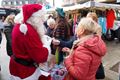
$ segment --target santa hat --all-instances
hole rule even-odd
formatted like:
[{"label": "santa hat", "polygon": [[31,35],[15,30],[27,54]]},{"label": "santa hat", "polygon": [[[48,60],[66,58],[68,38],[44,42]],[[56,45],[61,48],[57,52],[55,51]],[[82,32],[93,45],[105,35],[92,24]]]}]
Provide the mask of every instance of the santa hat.
[{"label": "santa hat", "polygon": [[27,4],[29,5],[25,5],[22,7],[24,19],[23,22],[26,23],[26,22],[32,15],[34,13],[42,9],[42,6],[38,4]]},{"label": "santa hat", "polygon": [[[41,9],[43,8],[42,5],[36,4],[26,4],[28,5],[24,5],[23,4],[22,9],[19,15],[18,14],[19,17],[17,18],[20,18],[20,15],[23,19],[22,20],[22,24],[20,26],[20,30],[23,34],[24,32],[24,36],[27,32],[27,25],[26,24],[28,19],[34,14],[35,16],[35,13],[39,12],[39,15],[43,14],[38,11],[43,10]],[[42,12],[43,11],[41,11],[41,12]],[[37,15],[37,14],[36,13],[36,15]],[[16,21],[17,21],[17,20],[16,19]],[[20,22],[19,21],[19,23],[20,23]]]}]

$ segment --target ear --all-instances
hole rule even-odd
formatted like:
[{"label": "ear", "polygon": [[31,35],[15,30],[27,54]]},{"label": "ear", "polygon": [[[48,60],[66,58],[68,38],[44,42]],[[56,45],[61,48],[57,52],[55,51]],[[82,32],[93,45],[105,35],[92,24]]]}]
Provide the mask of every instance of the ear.
[{"label": "ear", "polygon": [[82,29],[78,29],[77,32],[77,37],[79,38],[83,35],[85,30],[81,28]]}]

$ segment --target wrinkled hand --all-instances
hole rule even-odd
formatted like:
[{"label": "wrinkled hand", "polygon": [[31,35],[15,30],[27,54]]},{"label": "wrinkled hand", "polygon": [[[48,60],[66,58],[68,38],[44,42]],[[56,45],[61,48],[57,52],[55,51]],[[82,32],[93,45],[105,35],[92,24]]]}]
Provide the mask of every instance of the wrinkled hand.
[{"label": "wrinkled hand", "polygon": [[52,42],[54,45],[59,45],[60,43],[60,41],[54,38],[53,37]]},{"label": "wrinkled hand", "polygon": [[69,48],[65,47],[61,50],[67,54],[65,55],[69,55],[71,50]]}]

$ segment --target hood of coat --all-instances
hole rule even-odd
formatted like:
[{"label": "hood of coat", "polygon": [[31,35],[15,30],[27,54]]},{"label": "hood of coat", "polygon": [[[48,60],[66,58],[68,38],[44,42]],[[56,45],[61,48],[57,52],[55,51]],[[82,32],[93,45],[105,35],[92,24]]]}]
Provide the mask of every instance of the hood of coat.
[{"label": "hood of coat", "polygon": [[101,36],[95,35],[91,38],[90,38],[84,42],[84,46],[89,50],[93,52],[99,56],[104,56],[106,52],[106,45],[102,39],[101,40]]}]

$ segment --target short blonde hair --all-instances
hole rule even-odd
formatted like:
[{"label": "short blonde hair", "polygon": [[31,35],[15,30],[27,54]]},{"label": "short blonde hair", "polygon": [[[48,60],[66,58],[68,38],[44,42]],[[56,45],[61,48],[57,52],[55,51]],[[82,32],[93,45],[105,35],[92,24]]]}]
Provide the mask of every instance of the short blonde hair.
[{"label": "short blonde hair", "polygon": [[91,18],[95,21],[98,22],[98,17],[96,13],[94,12],[89,12],[86,17],[90,17]]},{"label": "short blonde hair", "polygon": [[[97,14],[94,12],[89,12],[86,17],[91,18],[96,22],[98,23],[98,18]],[[98,35],[102,35],[102,29],[100,25],[99,24],[96,26],[98,26],[96,30],[96,32]]]},{"label": "short blonde hair", "polygon": [[[10,22],[13,23],[14,23],[14,21],[15,15],[13,14],[9,14],[11,15],[8,15],[4,22],[6,23],[10,23]],[[12,21],[13,22],[11,22],[11,21]]]},{"label": "short blonde hair", "polygon": [[55,20],[52,18],[51,18],[47,20],[47,25],[50,26],[51,24],[55,24]]},{"label": "short blonde hair", "polygon": [[85,17],[87,18],[82,18],[78,25],[76,32],[77,35],[79,36],[81,32],[79,31],[84,30],[84,33],[82,33],[86,35],[93,34],[96,32],[97,27],[98,27],[96,22],[90,18]]}]

